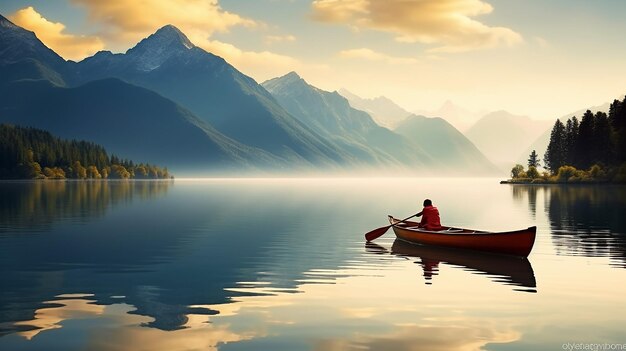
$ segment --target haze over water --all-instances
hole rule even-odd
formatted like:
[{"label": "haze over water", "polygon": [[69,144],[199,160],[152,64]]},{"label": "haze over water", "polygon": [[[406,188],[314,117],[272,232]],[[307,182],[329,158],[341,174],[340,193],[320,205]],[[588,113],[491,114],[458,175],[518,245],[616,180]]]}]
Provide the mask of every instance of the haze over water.
[{"label": "haze over water", "polygon": [[[359,350],[562,350],[569,343],[626,344],[622,328],[626,319],[626,221],[622,215],[626,204],[626,186],[501,186],[496,179],[234,179],[116,182],[0,182],[0,350]],[[439,207],[443,224],[493,231],[538,227],[536,244],[528,260],[412,246],[396,242],[391,230],[372,244],[364,244],[363,233],[386,224],[387,213],[402,218],[419,211],[426,196]]]}]

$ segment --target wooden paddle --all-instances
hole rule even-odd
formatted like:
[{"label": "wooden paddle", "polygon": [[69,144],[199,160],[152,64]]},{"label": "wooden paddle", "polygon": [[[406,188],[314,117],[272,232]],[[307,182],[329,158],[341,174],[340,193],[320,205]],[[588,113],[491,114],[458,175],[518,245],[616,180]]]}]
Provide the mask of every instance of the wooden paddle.
[{"label": "wooden paddle", "polygon": [[372,241],[386,233],[390,227],[391,228],[394,225],[405,221],[417,215],[418,214],[415,214],[402,220],[396,223],[383,227],[375,229],[365,234],[366,241],[368,242]]}]

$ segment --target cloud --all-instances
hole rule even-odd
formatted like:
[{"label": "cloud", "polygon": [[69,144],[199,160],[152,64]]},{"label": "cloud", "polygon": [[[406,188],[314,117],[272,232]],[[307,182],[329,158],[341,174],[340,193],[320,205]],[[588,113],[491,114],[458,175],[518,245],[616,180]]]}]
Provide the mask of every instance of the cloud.
[{"label": "cloud", "polygon": [[397,57],[391,56],[381,53],[374,51],[368,48],[360,48],[358,49],[353,49],[340,51],[338,55],[342,58],[353,59],[353,58],[374,61],[379,61],[391,64],[412,64],[420,62],[417,59],[408,57]]},{"label": "cloud", "polygon": [[[265,28],[266,24],[223,10],[220,6],[218,0],[105,0],[70,0],[74,3],[86,8],[90,23],[101,25],[103,29],[101,35],[107,40],[107,44],[115,45],[119,48],[127,48],[167,24],[172,24],[178,28],[196,45],[225,59],[230,63],[247,74],[252,74],[256,77],[265,77],[267,73],[283,73],[285,67],[292,67],[300,65],[299,61],[291,57],[266,51],[256,52],[243,50],[233,45],[212,39],[213,35],[218,32],[228,32],[232,27],[241,26],[251,28]],[[267,37],[268,42],[289,41],[295,41],[294,35]]]},{"label": "cloud", "polygon": [[292,35],[285,35],[281,36],[277,35],[269,35],[265,37],[265,41],[267,44],[271,44],[279,42],[292,42],[296,41],[296,37]]},{"label": "cloud", "polygon": [[70,0],[74,3],[86,8],[89,20],[95,23],[104,24],[103,35],[109,39],[121,42],[135,42],[147,36],[166,24],[172,24],[186,33],[191,32],[201,32],[204,37],[208,38],[215,32],[227,32],[232,26],[242,26],[253,27],[261,24],[250,19],[223,10],[217,0],[134,0],[130,1],[124,0]]},{"label": "cloud", "polygon": [[348,23],[353,21],[358,23],[361,22],[367,17],[369,12],[367,0],[314,0],[312,5],[314,10],[314,18],[323,22],[333,22],[337,23],[344,22]]},{"label": "cloud", "polygon": [[216,40],[206,40],[201,42],[193,42],[198,46],[223,58],[243,73],[252,77],[259,82],[283,75],[290,71],[296,71],[306,76],[315,77],[320,77],[329,74],[330,67],[323,64],[317,64],[303,61],[293,57],[268,51],[263,51],[259,52],[242,50],[234,45]]},{"label": "cloud", "polygon": [[20,26],[36,33],[37,37],[45,44],[66,59],[78,60],[91,55],[104,48],[104,43],[100,38],[93,36],[73,35],[65,32],[66,27],[63,23],[49,21],[45,18],[32,7],[27,7],[17,11],[8,17],[11,21]]},{"label": "cloud", "polygon": [[303,63],[292,57],[275,53],[268,51],[263,51],[259,52],[242,50],[231,44],[215,40],[204,39],[206,40],[192,41],[196,45],[210,52],[222,57],[238,69],[246,74],[251,75],[258,79],[262,80],[270,78],[284,73],[286,69],[291,70],[301,67]]},{"label": "cloud", "polygon": [[396,41],[410,43],[419,43],[435,45],[429,52],[460,52],[500,46],[513,46],[523,41],[522,36],[509,28],[501,27],[490,27],[472,18],[479,15],[489,14],[493,11],[493,7],[482,0],[314,0],[312,6],[314,19],[321,22],[345,24],[358,29],[372,29],[395,34]]}]

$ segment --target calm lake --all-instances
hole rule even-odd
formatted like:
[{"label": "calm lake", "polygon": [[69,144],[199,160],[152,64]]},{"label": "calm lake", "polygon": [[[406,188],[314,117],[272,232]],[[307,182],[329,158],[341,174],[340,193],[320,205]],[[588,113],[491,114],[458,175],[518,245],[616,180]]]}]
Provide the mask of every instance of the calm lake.
[{"label": "calm lake", "polygon": [[[569,350],[591,344],[613,350],[626,350],[626,186],[539,186],[499,185],[497,179],[406,179],[236,179],[98,182],[2,182],[0,186],[0,350],[322,350]],[[439,208],[443,224],[493,231],[538,227],[536,245],[527,260],[414,246],[396,242],[392,231],[366,246],[363,233],[387,224],[387,213],[402,218],[419,211],[426,196]]]}]

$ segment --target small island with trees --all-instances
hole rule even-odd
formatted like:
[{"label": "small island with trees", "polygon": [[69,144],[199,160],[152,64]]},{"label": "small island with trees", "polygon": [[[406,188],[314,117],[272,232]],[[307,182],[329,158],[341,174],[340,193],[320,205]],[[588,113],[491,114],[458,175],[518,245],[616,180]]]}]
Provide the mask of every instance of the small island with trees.
[{"label": "small island with trees", "polygon": [[0,124],[0,179],[165,179],[172,178],[167,169],[148,164],[141,163],[137,164],[130,160],[121,159],[114,155],[109,156],[102,146],[87,141],[65,140],[56,137],[46,131],[33,128],[20,127],[6,124]]},{"label": "small island with trees", "polygon": [[535,150],[529,155],[527,170],[520,164],[515,165],[511,171],[512,178],[500,183],[507,184],[556,184],[579,183],[626,183],[626,96],[623,101],[614,100],[609,109],[609,114],[599,111],[594,114],[588,109],[579,121],[575,115],[564,123],[557,119],[551,132],[550,141],[544,156],[544,166],[547,170],[539,173],[540,160]]}]

